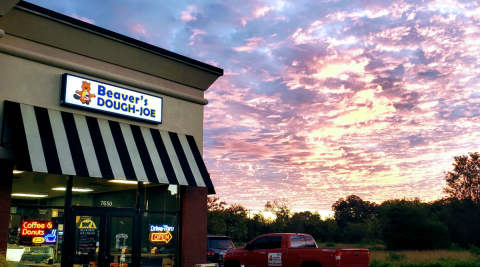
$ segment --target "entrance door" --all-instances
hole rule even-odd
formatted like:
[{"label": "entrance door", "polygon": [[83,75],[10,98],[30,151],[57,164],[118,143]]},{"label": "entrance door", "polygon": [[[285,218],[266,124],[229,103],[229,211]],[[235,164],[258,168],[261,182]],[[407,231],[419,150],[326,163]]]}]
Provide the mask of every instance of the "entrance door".
[{"label": "entrance door", "polygon": [[[82,266],[95,265],[99,267],[110,267],[110,263],[119,263],[128,264],[128,266],[134,266],[138,256],[134,252],[136,248],[135,238],[139,237],[137,231],[137,217],[135,212],[106,210],[87,210],[74,210],[72,217],[74,221],[69,225],[75,225],[70,230],[70,239],[72,242],[69,247],[71,265],[76,266]],[[124,253],[121,252],[125,249]]]}]

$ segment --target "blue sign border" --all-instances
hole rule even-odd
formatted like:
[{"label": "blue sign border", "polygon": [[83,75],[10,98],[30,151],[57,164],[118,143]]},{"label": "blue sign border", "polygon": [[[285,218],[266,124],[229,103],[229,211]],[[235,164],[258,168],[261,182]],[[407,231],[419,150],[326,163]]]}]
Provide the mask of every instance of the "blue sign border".
[{"label": "blue sign border", "polygon": [[[112,84],[107,83],[100,81],[88,78],[67,73],[62,74],[61,90],[60,105],[65,106],[96,112],[103,113],[118,117],[126,117],[135,120],[145,122],[152,124],[163,124],[163,108],[164,104],[163,97],[155,96],[156,95],[141,92],[126,88]],[[103,84],[112,86],[126,90],[151,96],[156,98],[160,98],[162,102],[161,113],[161,117],[160,122],[140,118],[127,115],[124,115],[112,112],[105,111],[86,106],[80,106],[68,103],[65,102],[66,91],[67,76],[71,76],[88,80],[96,82]]]}]

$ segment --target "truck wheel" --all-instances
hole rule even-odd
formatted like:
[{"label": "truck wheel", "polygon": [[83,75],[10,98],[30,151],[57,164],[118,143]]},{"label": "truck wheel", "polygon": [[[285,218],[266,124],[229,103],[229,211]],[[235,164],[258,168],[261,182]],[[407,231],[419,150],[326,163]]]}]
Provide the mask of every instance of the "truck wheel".
[{"label": "truck wheel", "polygon": [[237,261],[227,261],[224,266],[225,267],[240,267],[240,263]]}]

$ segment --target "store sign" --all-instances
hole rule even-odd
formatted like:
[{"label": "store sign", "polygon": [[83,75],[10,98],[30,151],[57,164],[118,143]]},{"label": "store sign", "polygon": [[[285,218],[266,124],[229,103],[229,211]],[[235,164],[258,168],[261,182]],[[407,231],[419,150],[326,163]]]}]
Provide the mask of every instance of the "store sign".
[{"label": "store sign", "polygon": [[78,240],[77,249],[80,254],[85,253],[89,254],[90,253],[95,253],[97,245],[98,237],[98,230],[89,228],[79,228],[78,233]]},{"label": "store sign", "polygon": [[[116,235],[116,246],[114,246],[118,249],[122,249],[127,248],[129,247],[126,245],[126,240],[128,239],[128,235],[124,233],[120,233]],[[122,244],[121,240],[122,241],[123,239],[123,244]]]},{"label": "store sign", "polygon": [[79,229],[95,229],[97,228],[95,224],[92,220],[88,219],[84,220],[80,223]]},{"label": "store sign", "polygon": [[45,239],[42,237],[36,237],[32,238],[32,243],[39,244],[41,244],[45,242]]},{"label": "store sign", "polygon": [[65,73],[62,77],[62,89],[61,104],[74,107],[109,113],[132,118],[158,124],[162,123],[163,98],[147,94],[89,79]]},{"label": "store sign", "polygon": [[169,230],[168,232],[160,233],[150,233],[149,236],[149,241],[153,243],[159,243],[163,242],[167,243],[172,240],[173,237]]},{"label": "store sign", "polygon": [[36,244],[51,243],[56,243],[57,239],[57,229],[54,229],[54,223],[49,221],[48,222],[34,221],[23,221],[20,233],[22,237],[32,237],[31,242]]},{"label": "store sign", "polygon": [[161,232],[170,231],[174,231],[174,227],[173,226],[163,225],[150,225],[150,232]]},{"label": "store sign", "polygon": [[21,231],[21,235],[26,236],[43,236],[47,230],[53,229],[53,222],[48,222],[28,221],[23,221],[22,224]]}]

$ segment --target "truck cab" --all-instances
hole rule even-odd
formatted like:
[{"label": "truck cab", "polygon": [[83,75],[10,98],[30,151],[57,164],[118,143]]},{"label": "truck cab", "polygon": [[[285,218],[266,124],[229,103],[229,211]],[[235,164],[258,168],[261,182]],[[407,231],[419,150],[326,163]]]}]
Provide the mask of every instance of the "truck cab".
[{"label": "truck cab", "polygon": [[310,235],[298,233],[278,233],[274,234],[261,235],[245,245],[245,248],[230,250],[224,257],[223,264],[227,267],[272,267],[276,266],[287,267],[337,267],[341,266],[356,267],[368,267],[369,261],[369,254],[367,249],[319,249],[314,239]]}]

